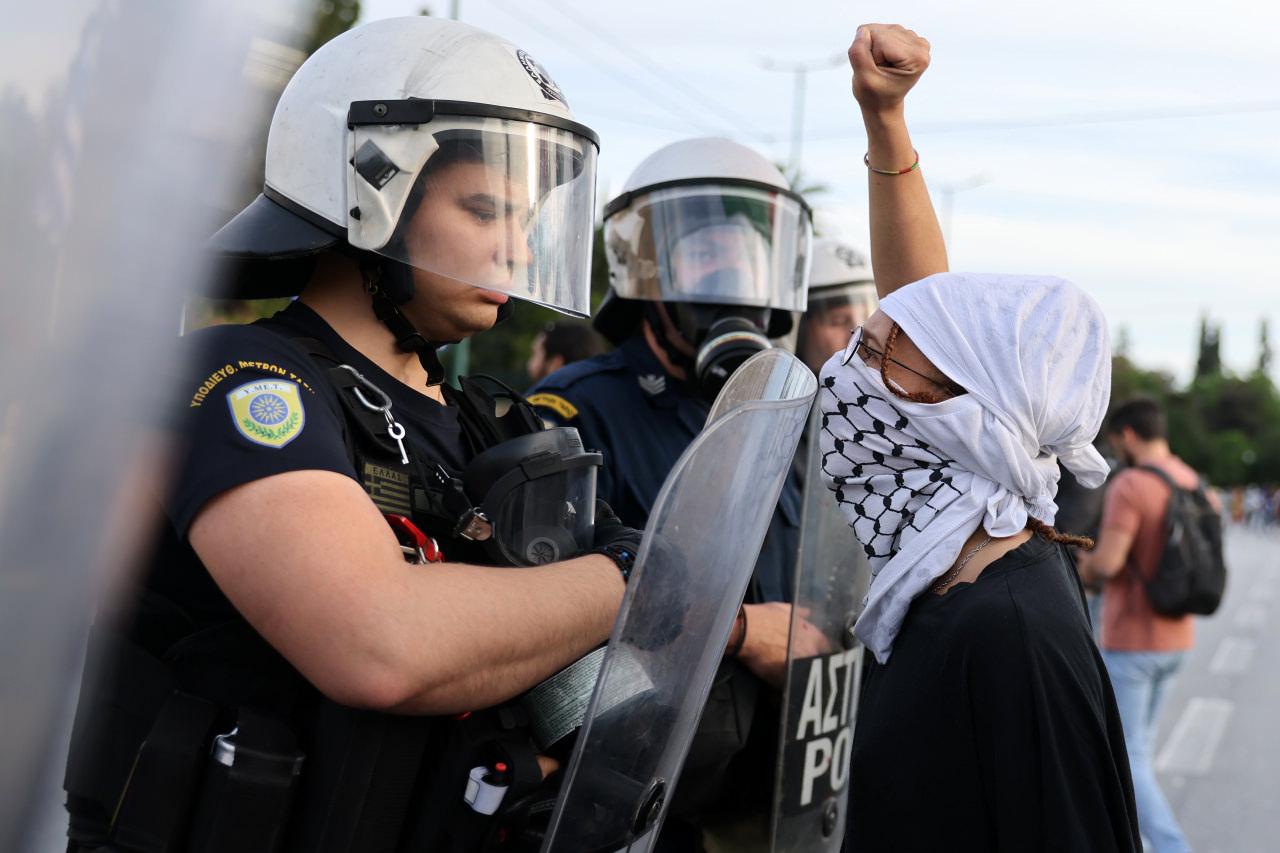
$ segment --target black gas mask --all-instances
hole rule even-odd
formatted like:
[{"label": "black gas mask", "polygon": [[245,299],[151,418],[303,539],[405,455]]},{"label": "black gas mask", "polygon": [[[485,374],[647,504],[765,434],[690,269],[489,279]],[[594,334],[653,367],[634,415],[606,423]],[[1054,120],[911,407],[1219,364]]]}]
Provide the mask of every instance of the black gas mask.
[{"label": "black gas mask", "polygon": [[599,452],[585,451],[576,428],[560,427],[514,438],[479,453],[468,465],[462,476],[464,489],[492,530],[482,543],[493,560],[512,566],[529,566],[559,561],[583,554],[592,548],[595,518],[596,476],[603,459]]},{"label": "black gas mask", "polygon": [[[647,303],[646,314],[656,339],[672,362],[688,371],[701,396],[709,402],[713,401],[734,370],[756,353],[771,348],[770,334],[779,323],[770,315],[781,314],[789,327],[791,315],[765,308],[697,303]],[[696,351],[692,358],[673,344],[667,337],[667,329],[673,329]]]}]

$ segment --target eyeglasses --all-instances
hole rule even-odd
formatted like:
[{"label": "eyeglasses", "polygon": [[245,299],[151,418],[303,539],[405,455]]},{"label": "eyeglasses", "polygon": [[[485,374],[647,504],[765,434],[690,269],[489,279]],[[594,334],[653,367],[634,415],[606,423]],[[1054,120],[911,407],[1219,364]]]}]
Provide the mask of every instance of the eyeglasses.
[{"label": "eyeglasses", "polygon": [[891,357],[887,357],[885,353],[869,345],[864,342],[864,328],[860,326],[851,332],[853,339],[849,347],[849,357],[843,362],[846,366],[855,353],[870,367],[880,370],[883,363],[892,364],[923,379],[946,392],[947,398],[963,395],[968,393],[963,387],[949,379],[938,379],[927,375]]}]

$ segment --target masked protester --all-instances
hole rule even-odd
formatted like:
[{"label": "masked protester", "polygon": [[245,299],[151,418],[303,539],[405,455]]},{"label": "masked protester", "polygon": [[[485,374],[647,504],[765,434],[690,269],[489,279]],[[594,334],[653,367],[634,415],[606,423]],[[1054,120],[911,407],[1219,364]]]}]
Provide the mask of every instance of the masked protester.
[{"label": "masked protester", "polygon": [[182,448],[160,535],[125,612],[100,614],[94,630],[66,777],[72,850],[446,851],[535,848],[523,812],[554,765],[544,757],[515,698],[574,661],[608,637],[638,537],[595,502],[595,473],[601,461],[571,429],[547,432],[521,397],[492,382],[443,385],[435,348],[493,327],[518,298],[581,315],[586,312],[597,137],[574,119],[553,80],[527,53],[494,36],[455,22],[417,17],[373,22],[335,38],[303,64],[280,99],[269,134],[263,193],[213,238],[213,249],[227,261],[224,294],[250,298],[300,294],[288,308],[264,322],[191,334],[191,364],[181,380],[175,441]]},{"label": "masked protester", "polygon": [[822,471],[871,564],[872,580],[855,632],[869,649],[852,748],[847,848],[913,850],[1141,850],[1118,707],[1087,621],[1083,595],[1067,545],[1092,544],[1054,529],[1059,461],[1087,486],[1100,485],[1108,468],[1092,445],[1108,403],[1110,354],[1106,320],[1097,304],[1072,283],[1049,277],[952,274],[903,116],[903,98],[929,63],[929,43],[899,26],[861,26],[848,54],[867,131],[872,255],[881,305],[820,372]]},{"label": "masked protester", "polygon": [[[758,153],[728,140],[709,138],[675,142],[644,159],[605,210],[604,239],[611,285],[593,323],[618,349],[564,368],[530,389],[529,399],[549,423],[577,427],[587,445],[605,450],[606,463],[600,474],[600,494],[627,524],[643,527],[668,471],[702,428],[715,395],[735,368],[792,328],[792,313],[804,310],[811,229],[810,209],[774,166]],[[791,568],[797,540],[799,490],[793,476],[785,485],[730,645],[733,660],[724,666],[686,764],[664,832],[667,845],[680,833],[698,834],[685,819],[733,804],[762,815],[768,770],[725,775],[746,740],[759,738],[759,751],[747,750],[740,761],[752,760],[773,752],[776,721],[753,716],[760,686],[752,671],[778,684],[782,678],[787,641]],[[744,778],[761,782],[754,802]]]}]

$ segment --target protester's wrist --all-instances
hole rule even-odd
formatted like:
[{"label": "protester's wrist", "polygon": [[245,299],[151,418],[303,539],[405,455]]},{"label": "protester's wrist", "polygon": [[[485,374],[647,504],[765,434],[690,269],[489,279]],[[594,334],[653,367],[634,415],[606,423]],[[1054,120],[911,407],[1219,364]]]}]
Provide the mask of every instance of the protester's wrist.
[{"label": "protester's wrist", "polygon": [[881,102],[859,103],[864,125],[869,133],[876,132],[887,132],[900,131],[905,132],[906,128],[905,113],[905,100],[900,100],[890,103]]}]

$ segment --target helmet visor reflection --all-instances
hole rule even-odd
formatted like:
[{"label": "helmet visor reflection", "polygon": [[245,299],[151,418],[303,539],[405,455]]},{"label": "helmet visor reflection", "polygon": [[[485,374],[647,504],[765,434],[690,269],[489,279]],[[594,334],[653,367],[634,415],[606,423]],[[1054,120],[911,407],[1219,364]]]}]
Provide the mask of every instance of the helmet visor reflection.
[{"label": "helmet visor reflection", "polygon": [[581,316],[589,314],[589,273],[595,176],[595,147],[570,130],[508,119],[440,116],[426,125],[375,125],[355,127],[351,132],[350,198],[355,200],[348,226],[350,243],[438,276]]}]

